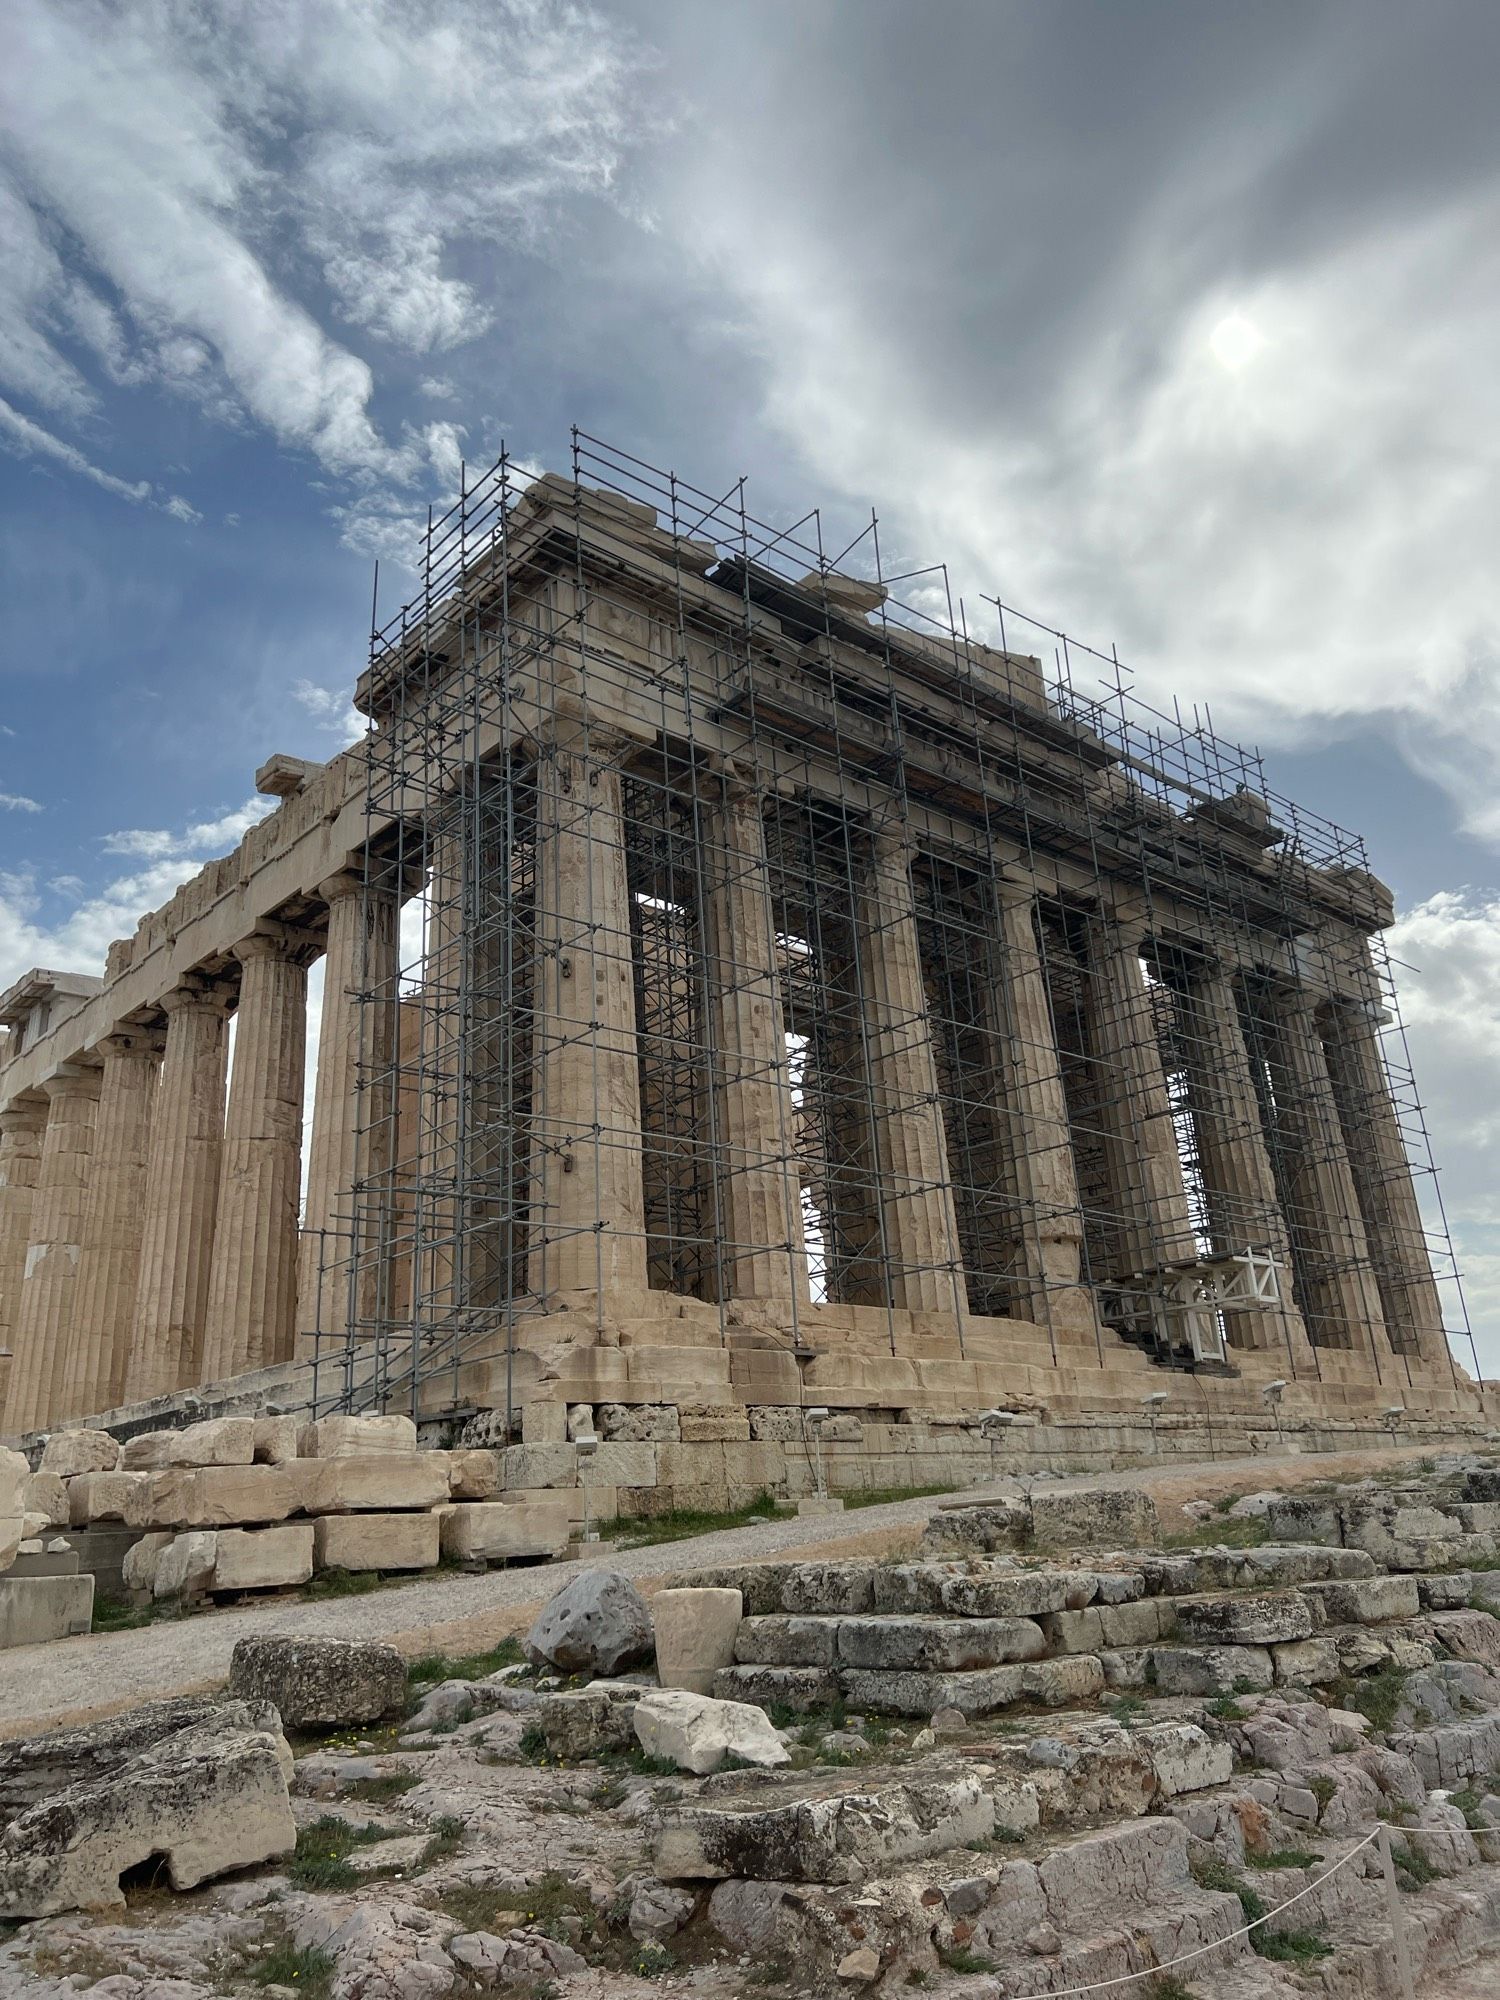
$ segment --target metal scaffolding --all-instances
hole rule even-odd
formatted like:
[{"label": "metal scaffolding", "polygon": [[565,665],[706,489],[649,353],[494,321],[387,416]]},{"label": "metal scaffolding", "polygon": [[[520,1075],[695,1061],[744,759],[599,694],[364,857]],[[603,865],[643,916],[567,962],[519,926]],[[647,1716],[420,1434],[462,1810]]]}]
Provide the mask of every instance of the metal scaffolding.
[{"label": "metal scaffolding", "polygon": [[[505,454],[427,528],[419,593],[373,633],[360,699],[368,714],[366,883],[404,886],[399,973],[362,991],[361,1166],[345,1231],[347,1311],[317,1336],[320,1405],[462,1408],[475,1362],[511,1375],[525,1326],[611,1292],[602,1230],[570,1205],[570,1174],[611,1185],[611,1150],[635,1149],[640,1209],[611,1214],[611,1235],[638,1236],[646,1290],[736,1323],[735,1301],[771,1290],[794,1347],[828,1306],[951,1312],[960,1348],[975,1317],[1034,1326],[1039,1355],[1081,1361],[1079,1294],[1098,1365],[1123,1338],[1171,1366],[1232,1366],[1241,1346],[1287,1344],[1289,1311],[1306,1327],[1315,1368],[1368,1345],[1377,1372],[1415,1364],[1422,1307],[1392,1145],[1425,1190],[1422,1240],[1449,1339],[1473,1347],[1381,929],[1388,916],[1361,840],[1270,790],[1259,756],[1219,737],[1206,710],[1162,714],[1136,696],[1118,663],[990,598],[966,607],[942,566],[888,574],[877,522],[831,553],[816,509],[785,527],[752,516],[742,480],[714,495],[578,431],[569,480],[547,480],[542,530],[534,480]],[[792,1222],[770,1241],[743,1232],[777,1170],[793,1188]],[[774,1145],[746,1146],[739,1106],[752,1086],[780,1109]],[[1034,957],[1045,1008],[1018,1013],[1006,965]],[[1111,953],[1134,957],[1143,1008],[1122,1023]],[[1148,1184],[1164,1129],[1181,1178],[1178,1208]],[[1250,1097],[1225,1088],[1222,1047],[1236,1033],[1249,1055]],[[1274,1193],[1246,1199],[1235,1146],[1268,1160]],[[725,802],[737,784],[754,797],[758,836],[746,848]],[[777,996],[770,1038],[743,1027],[744,994]],[[578,1022],[588,1033],[593,1102],[564,1098],[580,1074]],[[1337,1302],[1363,1297],[1385,1325],[1384,1348]],[[1077,1190],[1075,1220],[1058,1214],[1049,1150]],[[1038,1116],[1036,1093],[1055,1071],[1066,1118]],[[590,901],[623,880],[628,930]],[[745,927],[773,941],[774,977],[740,943]],[[1329,1030],[1329,995],[1374,1039]],[[597,850],[583,897],[571,870],[578,842]],[[588,966],[599,990],[577,1006],[564,990]],[[1019,915],[1000,904],[1017,880],[1035,891]],[[909,904],[882,893],[882,867],[910,886]],[[1156,1068],[1133,1061],[1129,1036],[1146,1033]],[[910,1225],[924,1196],[944,1230]],[[921,1137],[935,1096],[942,1144]]]}]

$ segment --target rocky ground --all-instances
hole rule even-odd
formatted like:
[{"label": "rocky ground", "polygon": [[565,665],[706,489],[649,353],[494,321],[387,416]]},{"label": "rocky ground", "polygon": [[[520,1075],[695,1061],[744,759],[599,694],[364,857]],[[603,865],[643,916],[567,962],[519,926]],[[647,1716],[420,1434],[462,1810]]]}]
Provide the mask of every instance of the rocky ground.
[{"label": "rocky ground", "polygon": [[1382,1829],[1419,1990],[1457,2000],[1500,1991],[1500,1620],[1500,1474],[1478,1462],[1442,1462],[1380,1483],[1247,1498],[1213,1509],[1193,1547],[1151,1548],[1151,1511],[1124,1504],[1046,1508],[1036,1496],[939,1514],[920,1548],[877,1560],[786,1560],[698,1571],[692,1587],[741,1595],[731,1650],[706,1696],[657,1689],[649,1612],[626,1579],[578,1574],[522,1649],[404,1666],[383,1647],[318,1648],[271,1635],[237,1656],[228,1696],[138,1708],[115,1722],[0,1749],[0,1997],[203,2000],[212,1995],[408,2000],[496,1993],[516,2000],[924,1992],[946,2000],[1003,2000],[1088,1987],[1167,2000],[1345,2000],[1396,1994]]}]

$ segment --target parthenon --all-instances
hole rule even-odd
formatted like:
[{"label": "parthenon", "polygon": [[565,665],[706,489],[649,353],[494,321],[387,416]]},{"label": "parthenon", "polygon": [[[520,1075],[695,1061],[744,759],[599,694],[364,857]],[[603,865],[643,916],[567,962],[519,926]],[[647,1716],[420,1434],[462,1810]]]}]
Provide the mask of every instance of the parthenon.
[{"label": "parthenon", "polygon": [[[0,1348],[11,1351],[1,1430],[16,1436],[270,1368],[304,1369],[312,1406],[433,1413],[589,1402],[971,1409],[1032,1401],[1075,1412],[1126,1410],[1188,1373],[1212,1408],[1284,1406],[1374,1420],[1397,1409],[1478,1410],[1480,1393],[1449,1347],[1464,1330],[1446,1242],[1424,1225],[1416,1178],[1429,1170],[1381,939],[1394,910],[1359,841],[1269,792],[1255,757],[1112,686],[1085,692],[1100,663],[996,602],[959,606],[942,570],[882,571],[877,526],[830,556],[814,514],[782,531],[617,451],[581,439],[569,475],[524,476],[504,457],[427,535],[421,593],[377,634],[355,698],[369,729],[327,764],[273,756],[257,776],[276,809],[110,950],[102,977],[35,969],[0,999]],[[326,959],[314,1096],[303,1147],[308,970]]]}]

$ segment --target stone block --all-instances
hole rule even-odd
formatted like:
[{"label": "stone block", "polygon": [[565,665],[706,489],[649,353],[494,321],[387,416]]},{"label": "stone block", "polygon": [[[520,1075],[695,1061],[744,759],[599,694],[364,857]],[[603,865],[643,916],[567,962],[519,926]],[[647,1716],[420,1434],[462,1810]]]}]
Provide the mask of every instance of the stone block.
[{"label": "stone block", "polygon": [[60,1475],[46,1472],[27,1473],[22,1484],[22,1507],[24,1512],[41,1514],[51,1527],[68,1527],[72,1519],[67,1484]]},{"label": "stone block", "polygon": [[524,1444],[508,1446],[501,1451],[503,1488],[508,1491],[573,1487],[577,1484],[579,1463],[576,1447],[568,1442],[543,1444]]},{"label": "stone block", "polygon": [[387,1513],[405,1509],[428,1510],[449,1500],[449,1476],[447,1453],[366,1456],[297,1461],[276,1470],[292,1483],[301,1511],[316,1515],[376,1511]]},{"label": "stone block", "polygon": [[1466,1608],[1473,1593],[1473,1574],[1467,1571],[1444,1573],[1416,1577],[1420,1602],[1424,1610],[1449,1610]]},{"label": "stone block", "polygon": [[851,1562],[801,1563],[789,1565],[782,1582],[780,1608],[791,1614],[860,1614],[872,1609],[876,1567],[869,1563]]},{"label": "stone block", "polygon": [[0,1446],[0,1517],[17,1518],[27,1512],[26,1495],[28,1481],[32,1476],[28,1460],[21,1454]]},{"label": "stone block", "polygon": [[152,1592],[157,1601],[205,1595],[212,1586],[215,1566],[217,1535],[197,1529],[175,1535],[158,1556],[153,1571]]},{"label": "stone block", "polygon": [[790,1763],[790,1754],[762,1710],[755,1705],[710,1697],[678,1687],[647,1688],[631,1717],[635,1736],[646,1756],[669,1759],[681,1770],[700,1776],[718,1770],[728,1757],[756,1767],[773,1768]]},{"label": "stone block", "polygon": [[295,1587],[308,1581],[314,1572],[314,1527],[309,1521],[250,1530],[228,1529],[217,1532],[211,1589],[216,1592]]},{"label": "stone block", "polygon": [[113,1520],[127,1521],[127,1513],[144,1475],[116,1472],[94,1472],[78,1475],[67,1482],[69,1524],[74,1527],[84,1527],[95,1521]]},{"label": "stone block", "polygon": [[738,1663],[828,1667],[833,1664],[837,1656],[838,1619],[776,1614],[745,1617],[739,1626],[734,1657]]},{"label": "stone block", "polygon": [[680,1689],[706,1696],[712,1693],[715,1674],[734,1662],[743,1601],[739,1590],[720,1588],[664,1588],[650,1599],[658,1681],[663,1688]]},{"label": "stone block", "polygon": [[121,1470],[147,1471],[173,1467],[249,1466],[253,1461],[255,1420],[249,1417],[229,1417],[202,1421],[179,1430],[167,1429],[143,1433],[126,1440],[120,1451]]},{"label": "stone block", "polygon": [[682,1444],[720,1442],[748,1442],[752,1436],[747,1415],[742,1411],[727,1410],[698,1414],[681,1413],[679,1420],[679,1433]]},{"label": "stone block", "polygon": [[850,1667],[943,1673],[966,1672],[1010,1662],[1038,1659],[1047,1650],[1041,1626],[1027,1619],[954,1619],[851,1616],[838,1620],[839,1663]]},{"label": "stone block", "polygon": [[89,1632],[91,1627],[94,1591],[93,1575],[19,1577],[0,1575],[0,1649],[44,1643]]},{"label": "stone block", "polygon": [[393,1647],[377,1642],[255,1634],[237,1641],[232,1653],[228,1685],[230,1695],[245,1700],[272,1703],[288,1728],[330,1728],[377,1721],[405,1707],[407,1675],[404,1661]]},{"label": "stone block", "polygon": [[153,1531],[142,1535],[127,1551],[122,1564],[122,1583],[127,1590],[139,1592],[152,1592],[158,1559],[162,1551],[170,1545],[174,1538],[172,1531]]},{"label": "stone block", "polygon": [[800,1442],[803,1436],[803,1415],[801,1409],[795,1406],[765,1405],[748,1410],[751,1439],[775,1442]]},{"label": "stone block", "polygon": [[330,1415],[304,1427],[300,1440],[300,1456],[328,1460],[379,1456],[408,1457],[417,1451],[416,1425],[412,1418],[398,1414],[382,1415]]},{"label": "stone block", "polygon": [[597,1406],[596,1417],[600,1438],[611,1443],[675,1443],[680,1441],[680,1423],[676,1405],[628,1405],[616,1403],[604,1403]]},{"label": "stone block", "polygon": [[1316,1496],[1286,1493],[1275,1496],[1267,1507],[1266,1518],[1268,1531],[1275,1542],[1308,1543],[1336,1547],[1343,1543],[1343,1535],[1339,1509],[1335,1501]]},{"label": "stone block", "polygon": [[502,1468],[499,1453],[491,1449],[457,1449],[449,1453],[449,1493],[454,1500],[476,1502],[489,1500],[502,1490]]},{"label": "stone block", "polygon": [[581,1467],[582,1477],[589,1482],[629,1488],[654,1488],[657,1483],[657,1458],[655,1445],[642,1441],[602,1442],[586,1467]]},{"label": "stone block", "polygon": [[253,1462],[277,1465],[285,1464],[298,1456],[299,1435],[301,1427],[296,1417],[289,1415],[257,1417],[253,1421]]},{"label": "stone block", "polygon": [[1118,1649],[1145,1646],[1167,1635],[1170,1628],[1171,1607],[1158,1598],[1098,1606],[1103,1643],[1107,1648]]},{"label": "stone block", "polygon": [[1410,1575],[1379,1575],[1358,1579],[1313,1583],[1301,1586],[1302,1595],[1320,1606],[1329,1624],[1373,1624],[1416,1617],[1420,1611],[1420,1595],[1416,1579]]},{"label": "stone block", "polygon": [[357,1571],[406,1571],[432,1568],[438,1563],[440,1548],[440,1524],[436,1513],[372,1511],[320,1517],[313,1523],[315,1568]]},{"label": "stone block", "polygon": [[1095,1700],[1105,1689],[1105,1676],[1096,1656],[1081,1654],[1054,1659],[1034,1661],[1021,1668],[1023,1697],[1047,1707],[1058,1707]]},{"label": "stone block", "polygon": [[782,1707],[797,1714],[826,1708],[840,1696],[840,1681],[832,1669],[815,1667],[789,1667],[771,1664],[745,1663],[725,1668],[715,1675],[712,1693],[719,1699],[751,1702],[763,1708]]},{"label": "stone block", "polygon": [[775,1614],[782,1610],[782,1590],[795,1565],[787,1562],[769,1562],[760,1564],[729,1564],[671,1574],[669,1581],[677,1587],[698,1586],[735,1588],[740,1589],[747,1617]]},{"label": "stone block", "polygon": [[1152,1652],[1155,1687],[1163,1695],[1213,1696],[1248,1690],[1269,1690],[1274,1680],[1271,1656],[1265,1647],[1225,1645],[1197,1647],[1156,1647]]},{"label": "stone block", "polygon": [[516,1558],[561,1555],[567,1548],[570,1527],[566,1494],[559,1493],[475,1502],[458,1502],[439,1510],[441,1553],[458,1560],[497,1562]]},{"label": "stone block", "polygon": [[521,1413],[521,1438],[524,1443],[540,1445],[566,1442],[567,1406],[559,1402],[532,1400],[523,1405]]},{"label": "stone block", "polygon": [[[968,1672],[940,1672],[873,1670],[840,1667],[837,1677],[848,1705],[856,1709],[928,1717],[945,1707],[958,1708],[967,1718],[989,1714],[1024,1698],[1025,1676],[1033,1669],[1016,1663]],[[1038,1662],[1037,1667],[1069,1664]]]},{"label": "stone block", "polygon": [[284,1467],[248,1464],[209,1465],[191,1474],[188,1524],[212,1529],[224,1526],[267,1524],[284,1520],[298,1507],[298,1494]]},{"label": "stone block", "polygon": [[66,1478],[88,1473],[114,1471],[119,1463],[120,1447],[115,1438],[106,1431],[90,1429],[56,1431],[48,1439],[43,1451],[39,1469]]},{"label": "stone block", "polygon": [[586,1758],[604,1750],[630,1750],[638,1744],[633,1727],[634,1708],[649,1689],[639,1682],[596,1680],[584,1688],[543,1696],[529,1717],[540,1728],[550,1753],[557,1757]]},{"label": "stone block", "polygon": [[1228,1743],[1211,1740],[1197,1725],[1182,1723],[1149,1724],[1132,1732],[1132,1743],[1148,1755],[1163,1798],[1171,1798],[1230,1782],[1233,1769],[1233,1755]]},{"label": "stone block", "polygon": [[1342,1670],[1337,1645],[1327,1638],[1310,1638],[1302,1641],[1272,1645],[1270,1649],[1276,1686],[1325,1687],[1339,1679]]},{"label": "stone block", "polygon": [[589,1672],[609,1676],[651,1657],[653,1645],[652,1623],[644,1599],[626,1577],[600,1569],[588,1569],[570,1579],[551,1598],[525,1638],[525,1651],[534,1664],[546,1664],[563,1673]]},{"label": "stone block", "polygon": [[[185,1527],[190,1523],[195,1503],[195,1474],[187,1469],[169,1469],[116,1476],[131,1481],[130,1487],[124,1490],[121,1513],[125,1525],[136,1528]],[[97,1518],[112,1518],[108,1514]]]},{"label": "stone block", "polygon": [[855,1882],[882,1875],[894,1866],[990,1837],[995,1825],[995,1805],[976,1778],[967,1775],[917,1778],[876,1787],[818,1779],[788,1780],[763,1790],[750,1784],[740,1793],[661,1808],[651,1856],[657,1875],[665,1880],[746,1879],[782,1882]]},{"label": "stone block", "polygon": [[1129,1489],[1100,1489],[1034,1493],[1031,1503],[1031,1540],[1038,1549],[1101,1546],[1122,1548],[1154,1545],[1160,1541],[1160,1520],[1154,1501],[1147,1494]]},{"label": "stone block", "polygon": [[1106,1643],[1101,1612],[1095,1606],[1076,1611],[1066,1611],[1045,1615],[1039,1627],[1044,1632],[1047,1649],[1059,1654],[1098,1653]]},{"label": "stone block", "polygon": [[1306,1599],[1294,1590],[1281,1592],[1245,1592],[1230,1596],[1180,1597],[1175,1602],[1177,1634],[1184,1643],[1204,1645],[1266,1645],[1299,1641],[1311,1637],[1314,1623]]}]

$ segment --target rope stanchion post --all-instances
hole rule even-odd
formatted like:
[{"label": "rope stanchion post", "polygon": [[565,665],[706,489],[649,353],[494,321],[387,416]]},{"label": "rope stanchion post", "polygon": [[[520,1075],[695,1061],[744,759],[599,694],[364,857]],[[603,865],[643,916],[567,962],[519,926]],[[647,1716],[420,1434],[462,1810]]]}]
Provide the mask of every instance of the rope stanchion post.
[{"label": "rope stanchion post", "polygon": [[1378,1830],[1378,1845],[1392,1930],[1394,1953],[1400,2000],[1416,2000],[1393,1857],[1388,1827],[1382,1822]]}]

